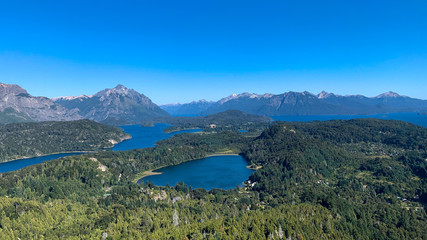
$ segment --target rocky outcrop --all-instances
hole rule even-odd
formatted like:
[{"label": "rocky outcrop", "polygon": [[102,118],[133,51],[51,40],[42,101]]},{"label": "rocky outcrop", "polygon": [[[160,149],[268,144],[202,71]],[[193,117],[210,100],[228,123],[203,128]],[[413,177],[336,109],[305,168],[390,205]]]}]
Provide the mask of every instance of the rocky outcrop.
[{"label": "rocky outcrop", "polygon": [[31,121],[64,121],[81,119],[82,117],[75,111],[71,111],[45,97],[35,97],[29,94],[26,90],[15,84],[6,84],[0,83],[0,123],[20,122]]}]

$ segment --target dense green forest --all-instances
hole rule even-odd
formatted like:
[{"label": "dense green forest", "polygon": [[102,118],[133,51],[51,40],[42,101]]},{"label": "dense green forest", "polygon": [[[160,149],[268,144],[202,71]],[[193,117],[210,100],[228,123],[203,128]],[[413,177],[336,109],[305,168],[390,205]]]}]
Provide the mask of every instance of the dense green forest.
[{"label": "dense green forest", "polygon": [[218,132],[228,130],[243,130],[253,134],[260,131],[260,129],[264,129],[274,120],[269,117],[250,114],[237,110],[228,110],[226,111],[206,116],[190,117],[173,117],[162,120],[174,126],[169,127],[164,130],[167,133],[186,129],[197,128],[203,129],[204,131],[211,132]]},{"label": "dense green forest", "polygon": [[[28,167],[14,172],[1,174],[0,183],[0,239],[220,239],[422,239],[427,237],[427,218],[425,206],[427,199],[427,129],[406,122],[368,119],[301,123],[276,123],[262,132],[259,137],[249,137],[236,131],[211,132],[202,134],[180,134],[157,143],[158,147],[120,152],[107,151],[59,159]],[[250,177],[251,184],[246,187],[227,190],[214,189],[210,191],[192,188],[181,183],[174,186],[158,187],[150,183],[135,184],[139,174],[144,171],[195,159],[214,153],[226,151],[238,152],[247,159],[249,164],[262,167]]]},{"label": "dense green forest", "polygon": [[12,160],[20,158],[38,156],[60,152],[83,151],[89,151],[112,147],[115,143],[120,142],[130,137],[119,128],[100,124],[89,120],[76,120],[78,121],[60,122],[37,122],[9,124],[0,126],[0,162]]}]

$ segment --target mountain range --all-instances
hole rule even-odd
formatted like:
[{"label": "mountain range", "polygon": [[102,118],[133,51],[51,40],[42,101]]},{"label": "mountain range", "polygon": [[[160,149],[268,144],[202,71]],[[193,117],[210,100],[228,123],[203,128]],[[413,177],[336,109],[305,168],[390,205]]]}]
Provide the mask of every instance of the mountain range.
[{"label": "mountain range", "polygon": [[76,110],[71,110],[67,109],[48,98],[44,97],[35,97],[27,93],[27,91],[19,86],[14,84],[6,84],[0,83],[0,123],[26,122],[33,121],[49,121],[53,120],[62,121],[77,120],[83,118],[77,112]]},{"label": "mountain range", "polygon": [[206,111],[216,102],[212,101],[207,101],[203,99],[202,100],[190,102],[190,103],[183,104],[175,103],[170,104],[160,105],[161,108],[169,113],[169,114],[174,115],[201,115],[199,114]]},{"label": "mountain range", "polygon": [[230,109],[234,109],[253,114],[272,116],[289,115],[357,115],[380,114],[403,112],[425,112],[427,109],[427,100],[422,100],[399,95],[399,94],[392,92],[383,93],[375,97],[367,97],[360,95],[353,95],[343,96],[332,93],[322,92],[316,95],[309,92],[290,92],[275,95],[273,94],[253,94],[249,93],[233,94],[216,102],[199,101],[185,104],[164,105],[159,106],[173,115],[207,115],[225,111]]},{"label": "mountain range", "polygon": [[99,122],[113,125],[139,123],[143,121],[159,118],[169,117],[170,115],[155,104],[146,96],[132,89],[129,89],[119,84],[115,88],[109,89],[105,89],[93,95],[88,96],[84,95],[76,97],[62,97],[54,98],[55,103],[59,104],[71,111],[75,111],[85,118]]},{"label": "mountain range", "polygon": [[76,120],[85,118],[99,122],[113,125],[142,123],[147,121],[154,122],[166,121],[171,115],[209,115],[233,109],[242,111],[251,114],[270,116],[291,115],[356,115],[379,114],[403,112],[427,112],[427,101],[403,96],[393,92],[389,92],[373,97],[367,97],[360,95],[343,96],[332,93],[322,92],[316,95],[309,92],[286,92],[282,94],[253,94],[249,93],[233,94],[216,102],[202,100],[184,104],[171,104],[158,106],[143,94],[122,85],[109,89],[105,89],[93,95],[69,96],[50,99],[45,97],[36,97],[31,95],[24,89],[17,85],[0,83],[0,124],[16,122],[41,121],[63,121]]},{"label": "mountain range", "polygon": [[171,116],[167,112],[161,109],[147,97],[132,89],[128,89],[122,85],[117,85],[115,88],[102,90],[95,94],[89,96],[83,95],[75,97],[74,96],[62,97],[51,99],[44,97],[36,97],[28,94],[26,90],[15,84],[6,84],[0,83],[0,124],[19,122],[42,121],[65,121],[76,120],[85,118],[99,122],[113,125],[139,123],[148,120],[153,120],[157,118],[162,118]]}]

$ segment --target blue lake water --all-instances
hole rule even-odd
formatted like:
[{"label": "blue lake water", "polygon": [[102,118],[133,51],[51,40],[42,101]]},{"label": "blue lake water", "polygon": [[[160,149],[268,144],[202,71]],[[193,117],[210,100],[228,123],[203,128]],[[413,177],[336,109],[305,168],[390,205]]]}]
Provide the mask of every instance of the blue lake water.
[{"label": "blue lake water", "polygon": [[[185,132],[197,132],[202,130],[196,129],[180,131],[166,134],[162,131],[170,125],[166,124],[157,124],[152,127],[142,127],[141,125],[137,125],[121,126],[124,130],[124,131],[132,136],[132,139],[124,141],[116,145],[112,150],[117,151],[131,150],[132,149],[141,148],[154,147],[155,142],[165,139],[169,138],[174,135]],[[10,162],[0,163],[0,173],[5,172],[13,171],[32,165],[41,163],[47,161],[56,159],[67,156],[83,154],[84,153],[59,153],[61,154],[56,154],[39,157],[15,160]]]},{"label": "blue lake water", "polygon": [[23,159],[16,160],[8,162],[0,163],[0,173],[6,172],[13,171],[32,165],[41,163],[47,161],[56,159],[68,156],[75,155],[84,154],[82,153],[58,153],[60,154],[55,154],[44,156],[31,158]]},{"label": "blue lake water", "polygon": [[114,146],[111,150],[117,151],[121,151],[134,149],[141,148],[154,147],[156,142],[165,139],[167,139],[177,134],[187,132],[193,133],[202,131],[199,129],[195,129],[179,131],[166,134],[162,131],[171,125],[165,124],[156,124],[152,127],[143,127],[140,125],[136,125],[120,126],[124,131],[132,136],[132,139],[124,141]]},{"label": "blue lake water", "polygon": [[[117,144],[113,149],[115,151],[132,150],[130,149],[140,148],[153,147],[155,143],[160,140],[169,138],[176,134],[184,132],[196,132],[200,131],[199,129],[182,131],[166,134],[162,131],[170,125],[164,124],[157,124],[152,127],[143,127],[139,125],[120,126],[124,129],[124,131],[132,135],[132,139]],[[422,126],[427,127],[427,115],[420,115],[416,113],[394,113],[390,114],[362,115],[326,115],[304,116],[277,116],[271,117],[277,121],[296,121],[298,122],[313,121],[317,120],[322,121],[337,119],[375,118],[388,120],[390,119],[407,121]],[[81,153],[62,153],[47,156],[24,159],[22,159],[4,163],[0,163],[0,172],[7,172],[17,170],[24,167],[55,159],[72,155],[83,154]]]},{"label": "blue lake water", "polygon": [[253,170],[246,168],[247,162],[243,157],[235,155],[226,155],[222,156],[214,156],[179,164],[180,165],[171,166],[159,169],[153,172],[161,172],[164,174],[144,177],[139,181],[152,182],[156,185],[161,186],[166,186],[166,184],[173,186],[180,182],[184,182],[185,184],[194,188],[204,188],[208,190],[213,188],[228,189],[234,188],[246,181],[253,172]]},{"label": "blue lake water", "polygon": [[[139,181],[145,181],[152,182],[156,185],[164,186],[167,184],[173,186],[180,182],[184,182],[188,185],[194,188],[201,188],[210,189],[214,188],[229,189],[239,185],[249,177],[253,171],[246,168],[247,162],[240,156],[215,156],[184,163],[174,166],[167,167],[156,170],[155,172],[161,172],[164,174],[145,177]],[[276,116],[272,118],[277,121],[294,121],[298,122],[317,121],[325,121],[329,120],[340,119],[375,118],[387,120],[401,120],[427,127],[427,115],[420,115],[416,113],[395,113],[391,114],[363,115],[326,115],[304,116]]]}]

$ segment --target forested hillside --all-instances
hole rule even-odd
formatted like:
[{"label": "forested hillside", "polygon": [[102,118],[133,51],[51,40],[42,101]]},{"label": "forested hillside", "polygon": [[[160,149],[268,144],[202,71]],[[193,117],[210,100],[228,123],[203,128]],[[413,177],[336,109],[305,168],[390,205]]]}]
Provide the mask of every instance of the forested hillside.
[{"label": "forested hillside", "polygon": [[0,162],[26,157],[30,157],[60,152],[83,151],[89,151],[112,147],[116,143],[131,137],[119,128],[100,124],[89,120],[77,120],[79,121],[57,122],[43,122],[23,123],[9,124],[0,126]]},{"label": "forested hillside", "polygon": [[[55,239],[59,238],[132,239],[424,239],[427,235],[427,218],[425,206],[427,189],[427,162],[426,143],[427,129],[399,121],[365,120],[351,120],[307,123],[277,123],[264,131],[259,137],[251,138],[234,131],[204,134],[181,134],[159,142],[156,148],[118,152],[108,151],[59,159],[28,167],[11,173],[1,174],[0,183],[0,239]],[[157,187],[150,183],[135,184],[140,172],[198,158],[217,152],[224,151],[240,153],[247,158],[248,163],[261,168],[250,177],[251,185],[244,188],[229,190],[214,190],[194,189],[182,183],[175,186]]]},{"label": "forested hillside", "polygon": [[259,193],[261,199],[273,205],[309,203],[322,206],[330,211],[332,218],[340,220],[339,229],[357,238],[373,238],[394,239],[415,237],[420,238],[427,236],[427,231],[424,227],[427,223],[424,205],[427,199],[427,129],[404,122],[371,119],[367,120],[358,120],[303,123],[279,123],[264,131],[262,135],[254,141],[243,155],[253,164],[264,166],[250,177],[252,182],[258,182],[252,189]]},{"label": "forested hillside", "polygon": [[203,129],[205,131],[213,131],[217,132],[227,130],[236,130],[257,131],[265,129],[273,120],[272,118],[265,116],[250,114],[237,110],[228,110],[226,111],[206,116],[190,117],[175,117],[167,118],[166,122],[173,125],[173,126],[166,128],[164,132],[169,132],[182,130],[186,129],[197,128]]}]

